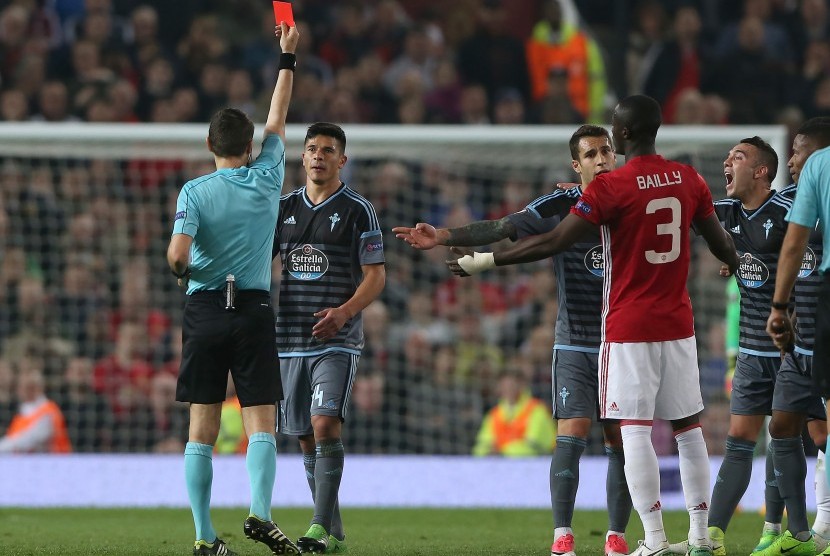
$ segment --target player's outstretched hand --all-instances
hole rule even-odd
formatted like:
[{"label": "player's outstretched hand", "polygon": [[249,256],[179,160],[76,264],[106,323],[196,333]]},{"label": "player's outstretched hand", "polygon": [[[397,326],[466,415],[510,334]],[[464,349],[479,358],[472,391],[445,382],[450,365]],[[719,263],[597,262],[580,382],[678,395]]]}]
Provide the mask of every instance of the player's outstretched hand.
[{"label": "player's outstretched hand", "polygon": [[417,223],[414,228],[404,227],[396,227],[391,230],[395,233],[397,238],[401,239],[410,244],[413,248],[421,250],[429,250],[439,245],[438,238],[438,232],[435,227],[427,223]]},{"label": "player's outstretched hand", "polygon": [[472,251],[468,248],[452,247],[451,252],[461,257],[445,261],[449,269],[455,274],[462,277],[476,274],[495,267],[494,257],[494,253],[481,253]]},{"label": "player's outstretched hand", "polygon": [[299,33],[296,26],[292,27],[284,22],[280,22],[280,24],[275,27],[275,35],[279,40],[282,52],[287,53],[295,53],[296,48],[299,38]]}]

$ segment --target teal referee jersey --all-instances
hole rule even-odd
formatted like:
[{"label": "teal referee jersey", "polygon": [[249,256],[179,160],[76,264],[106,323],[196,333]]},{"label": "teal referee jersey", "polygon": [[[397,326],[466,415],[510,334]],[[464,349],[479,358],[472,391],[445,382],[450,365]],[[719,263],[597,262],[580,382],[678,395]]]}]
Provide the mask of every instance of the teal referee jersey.
[{"label": "teal referee jersey", "polygon": [[[822,176],[826,176],[830,170],[830,146],[816,151],[807,159],[800,174],[797,191],[792,207],[787,215],[787,221],[809,228],[814,229],[819,221],[826,222],[830,221],[830,195],[827,190],[828,184],[820,181]],[[822,230],[824,247],[830,245],[830,226],[824,225]],[[830,265],[830,257],[823,257],[819,267],[822,274],[826,274]]]},{"label": "teal referee jersey", "polygon": [[230,169],[225,168],[187,182],[179,193],[174,221],[173,234],[185,234],[194,238],[190,255],[191,275],[187,295],[204,290],[223,289],[227,274],[234,274],[238,290],[252,289],[269,291],[271,286],[271,265],[274,236],[285,169],[285,148],[279,135],[271,134],[263,140],[261,153],[251,165]]}]

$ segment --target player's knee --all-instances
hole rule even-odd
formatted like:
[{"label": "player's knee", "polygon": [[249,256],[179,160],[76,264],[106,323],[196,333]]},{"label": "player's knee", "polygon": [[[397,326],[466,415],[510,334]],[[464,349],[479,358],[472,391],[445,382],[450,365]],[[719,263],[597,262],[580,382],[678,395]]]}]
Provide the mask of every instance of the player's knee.
[{"label": "player's knee", "polygon": [[774,411],[768,427],[770,436],[775,439],[790,438],[800,436],[802,430],[804,425],[804,419],[802,415],[793,413],[783,412],[776,412]]},{"label": "player's knee", "polygon": [[582,438],[586,438],[589,436],[591,424],[591,420],[584,418],[575,418],[573,419],[559,419],[557,422],[557,436],[568,436]]},{"label": "player's knee", "polygon": [[312,425],[314,433],[314,437],[317,442],[331,440],[336,440],[340,438],[342,426],[341,425],[340,418],[320,415],[316,415],[312,417]]}]

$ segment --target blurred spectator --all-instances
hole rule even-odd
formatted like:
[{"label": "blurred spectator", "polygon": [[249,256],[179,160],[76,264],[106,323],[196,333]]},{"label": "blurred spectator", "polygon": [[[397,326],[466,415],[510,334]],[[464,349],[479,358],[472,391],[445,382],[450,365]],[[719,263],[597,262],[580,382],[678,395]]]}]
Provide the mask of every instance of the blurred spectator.
[{"label": "blurred spectator", "polygon": [[548,76],[548,85],[544,95],[534,104],[534,121],[543,124],[550,125],[575,124],[584,121],[582,116],[571,101],[571,97],[568,91],[568,76],[566,70],[554,67],[550,70]]},{"label": "blurred spectator", "polygon": [[93,365],[90,359],[83,357],[70,358],[66,365],[61,387],[56,398],[64,416],[69,437],[75,452],[106,452],[112,449],[114,420],[109,404],[105,398],[93,390]]},{"label": "blurred spectator", "polygon": [[499,204],[488,212],[486,218],[488,220],[498,220],[508,215],[525,209],[530,202],[534,199],[532,185],[525,179],[519,175],[508,176],[503,185],[497,189],[501,196]]},{"label": "blurred spectator", "polygon": [[29,112],[28,101],[25,94],[21,91],[16,89],[9,89],[0,93],[0,120],[11,122],[21,122],[29,119]]},{"label": "blurred spectator", "polygon": [[[762,19],[752,14],[741,19],[738,29],[736,47],[715,61],[714,74],[710,86],[711,90],[724,97],[731,104],[730,123],[747,124],[772,121],[774,109],[786,103],[788,90],[792,75],[787,69],[786,60],[777,52],[772,52]],[[746,91],[754,91],[751,95]]]},{"label": "blurred spectator", "polygon": [[498,89],[505,87],[511,87],[517,89],[524,99],[530,99],[529,88],[528,64],[522,43],[507,33],[505,22],[505,7],[502,0],[480,0],[480,5],[475,13],[477,22],[474,34],[459,44],[457,51],[457,66],[464,85],[478,84],[484,87],[488,101],[492,102]]},{"label": "blurred spectator", "polygon": [[416,451],[429,454],[469,454],[475,439],[475,431],[483,416],[483,402],[477,388],[472,388],[460,381],[455,369],[457,355],[453,346],[448,345],[440,347],[434,352],[432,369],[409,393],[407,418],[410,430],[422,430],[422,436]]},{"label": "blurred spectator", "polygon": [[0,453],[32,453],[37,452],[56,453],[68,453],[72,450],[63,415],[57,404],[46,397],[43,372],[33,361],[31,366],[21,368],[17,378],[16,392],[19,408],[5,434],[0,440]]},{"label": "blurred spectator", "polygon": [[481,85],[477,84],[471,84],[463,87],[461,91],[459,109],[460,107],[460,122],[464,124],[487,124],[491,123],[489,115],[489,105],[485,88]]},{"label": "blurred spectator", "polygon": [[111,354],[98,361],[95,365],[93,375],[93,389],[106,397],[119,421],[123,421],[127,419],[131,411],[145,404],[150,391],[151,380],[154,373],[153,369],[146,361],[146,332],[140,324],[124,323],[119,327],[118,336]]},{"label": "blurred spectator", "polygon": [[189,409],[186,403],[176,401],[176,379],[165,372],[151,377],[148,396],[129,412],[126,423],[127,433],[121,440],[121,449],[129,451],[164,453],[182,453],[188,436],[189,418]]},{"label": "blurred spectator", "polygon": [[528,65],[532,82],[532,96],[538,102],[544,97],[549,85],[549,76],[552,69],[559,69],[567,75],[567,90],[569,99],[584,121],[595,123],[606,123],[605,100],[607,87],[604,62],[599,47],[591,37],[575,25],[564,21],[559,0],[543,0],[541,7],[541,18],[535,25],[526,46]]},{"label": "blurred spectator", "polygon": [[130,15],[130,22],[132,34],[132,40],[127,49],[132,65],[139,71],[143,73],[148,62],[158,57],[170,59],[174,56],[168,46],[162,43],[159,37],[159,28],[158,13],[155,8],[149,5],[140,5],[134,9]]},{"label": "blurred spectator", "polygon": [[38,95],[38,112],[31,117],[31,121],[56,122],[75,121],[79,119],[70,113],[69,96],[67,88],[65,84],[59,81],[47,81],[41,88]]},{"label": "blurred spectator", "polygon": [[437,60],[433,55],[433,50],[430,46],[430,38],[425,27],[421,25],[416,25],[407,30],[403,53],[392,61],[384,75],[384,81],[388,89],[394,92],[399,81],[410,71],[416,71],[420,73],[421,81],[426,91],[433,87],[433,73],[437,64]]},{"label": "blurred spectator", "polygon": [[[645,79],[643,92],[657,100],[662,106],[664,123],[675,123],[678,102],[681,95],[688,89],[699,90],[703,82],[702,72],[707,62],[701,43],[701,32],[702,26],[699,14],[692,5],[678,8],[674,16],[673,37],[664,43],[649,69]],[[689,118],[690,114],[684,114],[684,118]]]},{"label": "blurred spectator", "polygon": [[28,29],[28,14],[25,8],[17,4],[8,4],[0,13],[0,82],[7,83],[11,81],[17,65],[24,55],[24,46],[27,39]]},{"label": "blurred spectator", "polygon": [[359,83],[357,91],[357,99],[362,121],[378,123],[391,123],[395,121],[395,113],[397,109],[397,99],[383,81],[384,69],[383,61],[377,53],[369,53],[361,59],[356,69],[356,77]]},{"label": "blurred spectator", "polygon": [[756,19],[761,28],[759,32],[752,30],[764,38],[759,48],[763,50],[765,55],[781,64],[783,69],[791,70],[795,60],[792,42],[784,27],[780,22],[779,3],[772,0],[743,0],[743,15],[738,22],[725,25],[720,30],[718,39],[716,43],[716,56],[721,59],[734,54],[736,50],[741,50],[741,35],[748,19]]},{"label": "blurred spectator", "polygon": [[512,366],[499,376],[497,386],[498,404],[486,414],[479,430],[473,450],[473,455],[479,456],[498,455],[510,457],[524,457],[548,454],[552,453],[556,440],[556,429],[549,409],[539,400],[530,395],[526,378]]},{"label": "blurred spectator", "polygon": [[225,34],[221,32],[217,14],[206,13],[194,17],[190,25],[188,33],[178,44],[177,53],[187,77],[192,81],[197,80],[202,73],[203,68],[208,62],[222,59],[227,54],[229,47]]},{"label": "blurred spectator", "polygon": [[335,25],[319,45],[319,54],[335,71],[343,67],[354,67],[361,57],[372,50],[372,39],[368,29],[367,19],[360,2],[353,0],[345,0],[336,4],[334,17]]},{"label": "blurred spectator", "polygon": [[227,106],[239,109],[250,115],[254,114],[256,108],[256,104],[253,95],[253,85],[250,74],[245,70],[238,69],[230,72],[227,76],[227,88],[226,92],[227,98]]},{"label": "blurred spectator", "polygon": [[433,87],[424,96],[425,107],[429,113],[429,119],[430,123],[454,124],[459,122],[461,117],[460,109],[462,90],[455,64],[451,59],[446,57],[438,60],[433,75]]},{"label": "blurred spectator", "polygon": [[493,123],[504,125],[520,125],[526,123],[524,100],[518,90],[509,88],[497,91],[493,108]]},{"label": "blurred spectator", "polygon": [[641,94],[643,91],[646,74],[650,69],[655,59],[661,52],[663,48],[664,36],[669,28],[668,17],[664,4],[659,0],[642,0],[636,5],[634,26],[628,36],[629,47],[626,53],[626,77],[630,94]]}]

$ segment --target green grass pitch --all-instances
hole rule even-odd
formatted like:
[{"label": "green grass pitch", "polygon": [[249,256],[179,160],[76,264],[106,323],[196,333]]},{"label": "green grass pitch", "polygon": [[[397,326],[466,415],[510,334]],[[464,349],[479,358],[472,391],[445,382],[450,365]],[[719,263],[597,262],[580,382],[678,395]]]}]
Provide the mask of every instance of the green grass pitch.
[{"label": "green grass pitch", "polygon": [[[343,510],[350,555],[477,556],[484,554],[548,556],[552,532],[550,512],[544,510],[462,509],[348,509]],[[0,508],[0,552],[4,555],[62,555],[192,555],[193,525],[188,509],[82,509],[78,508],[46,509]],[[242,533],[242,523],[247,514],[247,509],[215,509],[212,513],[215,526],[230,548],[242,555],[269,555],[266,546],[245,539]],[[607,519],[605,512],[576,511],[574,524],[578,556],[601,556]],[[730,556],[747,556],[755,545],[763,522],[763,517],[754,512],[736,514],[727,533],[727,551]],[[311,515],[310,509],[277,509],[273,515],[285,533],[294,539],[305,532]],[[671,541],[683,540],[688,529],[688,514],[684,512],[665,512],[664,519]],[[642,529],[635,513],[626,536],[633,551]]]}]

